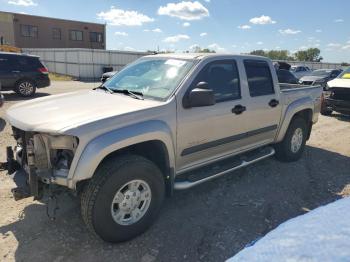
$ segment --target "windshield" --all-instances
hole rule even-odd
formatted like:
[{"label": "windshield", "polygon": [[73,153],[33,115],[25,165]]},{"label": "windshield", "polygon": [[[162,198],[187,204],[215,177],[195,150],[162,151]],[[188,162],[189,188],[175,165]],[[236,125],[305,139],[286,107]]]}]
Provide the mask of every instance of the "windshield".
[{"label": "windshield", "polygon": [[332,70],[316,70],[312,72],[311,75],[314,76],[329,76],[332,72]]},{"label": "windshield", "polygon": [[137,92],[142,93],[145,98],[153,98],[159,100],[163,100],[167,99],[180,83],[180,82],[193,66],[193,62],[189,61],[176,59],[148,58],[141,58],[118,73],[105,83],[104,86],[105,86],[113,91],[118,90],[128,90],[132,92]]},{"label": "windshield", "polygon": [[339,78],[346,79],[350,79],[350,67],[344,71],[339,77]]}]

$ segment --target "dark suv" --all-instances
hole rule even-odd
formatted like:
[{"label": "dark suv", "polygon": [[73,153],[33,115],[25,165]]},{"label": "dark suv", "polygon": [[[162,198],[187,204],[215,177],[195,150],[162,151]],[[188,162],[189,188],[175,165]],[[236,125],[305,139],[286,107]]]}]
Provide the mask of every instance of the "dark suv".
[{"label": "dark suv", "polygon": [[41,88],[46,87],[50,85],[50,80],[48,74],[48,70],[42,63],[39,58],[40,57],[29,55],[12,53],[0,52],[0,82],[2,90],[14,90],[18,94],[22,96],[27,97],[34,95],[36,88]]}]

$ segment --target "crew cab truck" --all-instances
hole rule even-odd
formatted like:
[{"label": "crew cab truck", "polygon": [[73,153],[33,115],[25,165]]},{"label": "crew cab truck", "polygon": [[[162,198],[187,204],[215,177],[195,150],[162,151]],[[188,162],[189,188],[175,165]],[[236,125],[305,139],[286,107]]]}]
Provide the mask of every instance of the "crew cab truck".
[{"label": "crew cab truck", "polygon": [[74,92],[36,99],[12,106],[7,112],[7,119],[12,126],[17,145],[14,149],[8,148],[8,169],[27,182],[13,190],[16,199],[32,196],[38,199],[42,196],[42,191],[55,186],[72,190],[80,196],[82,217],[89,229],[106,241],[117,242],[128,240],[144,232],[153,222],[159,213],[164,197],[172,194],[174,190],[187,189],[273,155],[282,161],[296,161],[301,157],[313,124],[317,122],[320,109],[321,86],[310,86],[280,85],[272,62],[266,58],[255,56],[207,54],[167,54],[146,56],[129,65],[95,90]]}]

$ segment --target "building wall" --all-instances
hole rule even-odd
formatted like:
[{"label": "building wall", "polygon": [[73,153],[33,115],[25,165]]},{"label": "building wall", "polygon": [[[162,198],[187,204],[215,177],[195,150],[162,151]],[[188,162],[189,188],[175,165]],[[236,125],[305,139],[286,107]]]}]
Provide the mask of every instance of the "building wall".
[{"label": "building wall", "polygon": [[[82,48],[105,49],[105,25],[101,24],[74,21],[27,15],[23,14],[13,14],[13,22],[15,46],[21,48]],[[22,35],[21,29],[21,25],[27,25],[36,26],[38,29],[37,37],[27,37]],[[70,30],[77,30],[83,32],[83,41],[74,41],[70,39]],[[90,32],[95,32],[102,33],[103,37],[102,42],[90,42]],[[61,39],[53,39],[53,28],[59,28],[61,32]]]},{"label": "building wall", "polygon": [[13,45],[15,45],[14,33],[13,20],[13,14],[0,12],[0,39],[2,36],[4,44]]}]

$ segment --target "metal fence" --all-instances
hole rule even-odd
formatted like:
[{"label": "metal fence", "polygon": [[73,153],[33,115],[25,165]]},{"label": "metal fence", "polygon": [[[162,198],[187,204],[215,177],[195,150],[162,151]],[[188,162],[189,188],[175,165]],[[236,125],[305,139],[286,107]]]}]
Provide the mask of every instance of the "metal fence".
[{"label": "metal fence", "polygon": [[[293,66],[294,65],[302,65],[307,66],[311,69],[313,70],[320,69],[336,69],[345,68],[339,63],[332,63],[314,62],[313,62],[295,61],[283,61],[286,62]],[[279,59],[278,61],[280,61]]]},{"label": "metal fence", "polygon": [[[40,56],[42,61],[43,61],[51,72],[72,76],[82,80],[91,80],[100,78],[104,67],[113,67],[113,70],[119,70],[124,67],[124,66],[149,53],[143,52],[114,51],[91,49],[38,49],[22,49],[26,53]],[[307,62],[289,61],[285,61],[292,65],[305,65],[312,69],[332,69],[341,68],[341,64],[333,63]]]},{"label": "metal fence", "polygon": [[72,76],[82,80],[91,80],[100,78],[103,72],[103,67],[111,67],[115,70],[119,70],[128,64],[143,56],[147,55],[149,53],[140,52],[114,51],[91,49],[51,49],[53,48],[45,49],[36,49],[23,49],[24,53],[40,56],[42,60],[48,68],[50,72],[54,72],[60,74]]}]

